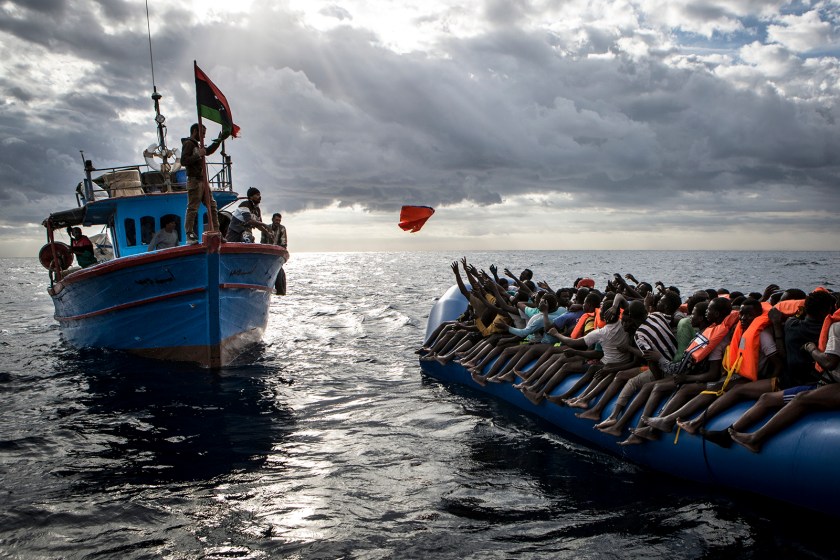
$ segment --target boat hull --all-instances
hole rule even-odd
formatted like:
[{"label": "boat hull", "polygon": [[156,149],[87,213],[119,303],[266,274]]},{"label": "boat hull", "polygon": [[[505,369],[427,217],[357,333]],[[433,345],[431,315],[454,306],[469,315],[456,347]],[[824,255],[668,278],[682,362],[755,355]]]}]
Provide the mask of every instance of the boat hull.
[{"label": "boat hull", "polygon": [[117,259],[78,271],[55,283],[51,291],[62,335],[72,346],[117,349],[156,359],[193,362],[205,367],[222,367],[235,363],[236,359],[260,341],[267,324],[270,298],[276,276],[287,254],[282,248],[269,245],[232,243],[223,245],[218,235],[206,234],[203,243]]},{"label": "boat hull", "polygon": [[[675,433],[665,434],[658,440],[625,447],[618,446],[616,438],[593,429],[593,421],[578,418],[573,414],[580,410],[559,406],[546,401],[535,405],[510,383],[478,385],[461,365],[450,363],[442,365],[434,361],[420,361],[422,372],[443,382],[458,384],[505,401],[547,421],[559,430],[590,446],[663,473],[698,482],[750,492],[813,510],[840,517],[840,487],[833,473],[840,461],[840,412],[814,412],[764,443],[760,453],[753,453],[737,444],[725,449],[707,441],[702,436],[683,433],[677,439]],[[466,309],[467,302],[454,286],[436,303],[429,316],[427,338],[442,321],[453,320]],[[707,429],[722,430],[736,421],[754,401],[746,401],[709,421]],[[579,376],[569,376],[552,394],[562,394],[572,386]],[[614,399],[603,412],[602,418],[609,416],[614,406]]]}]

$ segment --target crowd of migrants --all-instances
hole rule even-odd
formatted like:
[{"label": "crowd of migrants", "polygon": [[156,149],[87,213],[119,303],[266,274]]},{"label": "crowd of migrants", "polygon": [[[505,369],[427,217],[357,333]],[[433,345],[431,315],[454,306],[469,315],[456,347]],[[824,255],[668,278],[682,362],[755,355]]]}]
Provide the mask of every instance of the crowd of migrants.
[{"label": "crowd of migrants", "polygon": [[[575,416],[594,421],[597,430],[616,436],[620,445],[640,444],[678,428],[728,448],[734,442],[758,453],[765,441],[811,411],[840,409],[840,295],[819,287],[808,293],[798,288],[781,289],[773,283],[760,292],[742,293],[716,287],[696,292],[685,298],[675,286],[637,281],[633,274],[614,274],[600,292],[591,278],[578,278],[571,288],[552,289],[546,282],[533,283],[533,273],[526,268],[518,277],[506,268],[501,278],[495,265],[489,266],[489,274],[462,259],[451,264],[459,290],[470,301],[466,312],[456,320],[440,324],[418,351],[422,360],[460,363],[478,384],[510,382],[536,405],[542,402],[583,409]],[[705,422],[745,399],[757,402],[725,430],[705,430]],[[568,376],[585,373],[562,395],[553,392]],[[601,415],[616,395],[614,407],[606,419]],[[754,429],[771,412],[771,419]],[[641,411],[635,426],[628,426]]]}]

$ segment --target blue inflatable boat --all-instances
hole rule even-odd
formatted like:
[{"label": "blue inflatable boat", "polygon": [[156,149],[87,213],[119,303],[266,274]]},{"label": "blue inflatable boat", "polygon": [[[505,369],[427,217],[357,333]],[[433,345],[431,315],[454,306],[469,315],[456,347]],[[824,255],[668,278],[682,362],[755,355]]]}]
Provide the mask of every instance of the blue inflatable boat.
[{"label": "blue inflatable boat", "polygon": [[[840,484],[836,475],[840,460],[840,414],[833,412],[817,412],[807,416],[765,443],[760,453],[753,453],[737,444],[724,448],[704,440],[703,436],[681,433],[675,444],[674,433],[666,434],[658,440],[624,447],[617,445],[618,439],[594,429],[592,420],[578,419],[574,414],[581,410],[555,405],[545,400],[536,406],[509,383],[478,385],[464,367],[454,363],[442,365],[435,361],[420,361],[424,373],[443,382],[459,384],[504,400],[551,423],[559,430],[591,446],[621,457],[639,465],[678,477],[707,484],[750,492],[834,516],[840,517]],[[429,316],[426,333],[427,338],[443,321],[454,320],[467,308],[467,301],[454,285],[435,304]],[[721,430],[732,424],[754,401],[739,404],[708,422],[707,429]],[[562,394],[572,386],[579,376],[570,376],[552,394]],[[613,403],[609,403],[601,418],[606,418],[612,411]]]}]

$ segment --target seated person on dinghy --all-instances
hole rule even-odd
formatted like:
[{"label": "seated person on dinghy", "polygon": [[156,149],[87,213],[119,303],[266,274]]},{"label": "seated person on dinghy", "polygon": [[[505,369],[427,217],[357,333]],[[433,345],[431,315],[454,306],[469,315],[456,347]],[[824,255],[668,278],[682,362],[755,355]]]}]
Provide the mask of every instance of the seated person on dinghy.
[{"label": "seated person on dinghy", "polygon": [[[678,408],[674,407],[657,417],[643,417],[643,422],[650,428],[667,433],[671,431],[678,419],[688,417],[705,408],[726,392],[736,386],[760,379],[770,379],[779,375],[783,367],[783,363],[778,353],[772,328],[767,328],[770,323],[759,301],[752,299],[745,299],[739,310],[739,321],[732,335],[732,339],[724,354],[722,365],[726,375],[719,380],[710,384]],[[675,399],[682,393],[687,398],[694,388],[679,389]]]},{"label": "seated person on dinghy", "polygon": [[[782,302],[768,312],[778,344],[784,341],[783,347],[786,360],[785,367],[779,376],[737,385],[716,400],[700,415],[690,421],[681,419],[676,422],[678,426],[689,433],[695,433],[699,430],[711,441],[727,446],[730,443],[726,429],[712,434],[701,428],[708,421],[737,403],[747,399],[758,399],[762,394],[807,385],[815,387],[820,378],[813,359],[802,347],[809,343],[817,343],[824,320],[835,308],[835,299],[827,291],[814,291],[803,300],[792,300]],[[793,304],[789,312],[798,310],[800,304],[804,304],[804,317],[800,318],[791,315],[785,318],[780,307],[787,303]]]},{"label": "seated person on dinghy", "polygon": [[[516,329],[510,326],[508,330],[511,334],[525,338],[519,344],[504,349],[486,375],[475,374],[490,382],[513,381],[514,377],[513,369],[522,357],[533,347],[544,350],[558,340],[547,332],[555,320],[567,312],[566,307],[561,307],[556,295],[549,292],[542,292],[542,296],[539,301],[538,312],[532,315],[524,329]],[[564,302],[567,306],[569,302]]]},{"label": "seated person on dinghy", "polygon": [[570,398],[597,376],[602,377],[608,373],[612,373],[631,366],[635,358],[622,348],[628,343],[629,338],[622,322],[620,304],[625,299],[613,297],[612,299],[605,297],[601,305],[601,316],[606,324],[602,327],[596,329],[579,339],[572,338],[562,335],[558,337],[560,342],[572,348],[581,350],[592,347],[598,342],[603,352],[603,357],[599,364],[590,365],[582,377],[567,391],[560,395],[549,396],[546,400],[555,404],[566,405],[565,400]]},{"label": "seated person on dinghy", "polygon": [[[648,363],[649,370],[643,374],[631,377],[627,374],[623,377],[630,377],[625,382],[617,398],[612,412],[609,417],[595,426],[595,428],[615,436],[622,435],[624,427],[640,408],[646,403],[655,383],[666,382],[672,384],[671,391],[676,387],[671,376],[666,376],[659,364],[659,360],[665,361],[664,357],[653,349],[642,352]],[[681,320],[678,329],[678,345],[675,351],[676,361],[666,362],[676,366],[681,361],[685,351],[694,336],[708,326],[705,316],[708,303],[708,299],[698,302],[690,301],[691,316]],[[681,342],[679,329],[683,330],[683,337],[687,331],[692,333],[687,342]],[[620,385],[621,379],[615,381]]]},{"label": "seated person on dinghy", "polygon": [[[807,343],[804,348],[824,372],[816,388],[797,391],[796,387],[785,391],[763,394],[755,404],[741,416],[729,430],[732,440],[757,454],[766,440],[782,431],[809,412],[840,409],[840,312],[836,312],[826,320],[826,337],[821,333],[819,344]],[[761,419],[772,408],[781,408],[765,424],[752,433],[747,433],[743,431]]]},{"label": "seated person on dinghy", "polygon": [[[651,415],[665,398],[672,396],[666,405],[678,408],[688,399],[674,400],[674,389],[680,387],[691,387],[694,391],[692,395],[706,388],[707,383],[720,378],[720,366],[724,351],[728,344],[730,333],[737,319],[737,313],[733,313],[730,301],[722,297],[716,297],[706,307],[705,320],[708,325],[692,342],[680,360],[674,364],[662,358],[657,362],[649,362],[652,368],[659,367],[663,373],[663,379],[645,384],[624,412],[617,423],[600,431],[620,437],[627,425],[639,409],[643,407],[643,418]],[[633,434],[618,444],[625,445],[641,443],[642,435]],[[641,429],[643,425],[641,419],[636,429]]]},{"label": "seated person on dinghy", "polygon": [[[626,310],[628,317],[637,327],[634,334],[635,346],[631,351],[636,354],[640,361],[647,363],[642,353],[647,350],[655,350],[666,359],[673,360],[677,346],[677,339],[670,326],[675,312],[680,305],[680,298],[674,291],[667,291],[659,297],[658,310],[649,314],[643,302],[638,299],[629,303]],[[595,407],[578,415],[578,417],[599,421],[602,411],[612,399],[624,386],[629,380],[638,377],[648,381],[656,379],[648,364],[620,371],[614,376]],[[594,397],[590,397],[582,403],[588,405]],[[597,391],[594,395],[600,395],[602,391]]]},{"label": "seated person on dinghy", "polygon": [[443,340],[443,333],[433,345],[429,353],[420,359],[425,361],[442,359],[445,364],[458,352],[469,350],[474,344],[487,338],[492,338],[506,332],[507,326],[511,323],[509,316],[497,314],[496,296],[487,292],[495,289],[495,283],[489,277],[477,278],[472,272],[475,268],[468,264],[465,257],[460,260],[472,289],[468,291],[458,271],[458,261],[453,261],[451,267],[455,275],[457,285],[462,294],[468,301],[473,310],[475,319],[472,323],[463,325],[454,325],[447,335],[448,340]]}]

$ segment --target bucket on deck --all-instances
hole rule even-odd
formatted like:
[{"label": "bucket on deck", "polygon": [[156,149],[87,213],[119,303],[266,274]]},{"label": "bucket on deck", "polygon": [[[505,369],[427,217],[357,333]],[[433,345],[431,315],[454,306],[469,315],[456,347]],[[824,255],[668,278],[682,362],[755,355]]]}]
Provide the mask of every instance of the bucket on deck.
[{"label": "bucket on deck", "polygon": [[185,169],[181,169],[174,173],[174,178],[172,186],[174,190],[186,190],[187,186],[187,177]]}]

